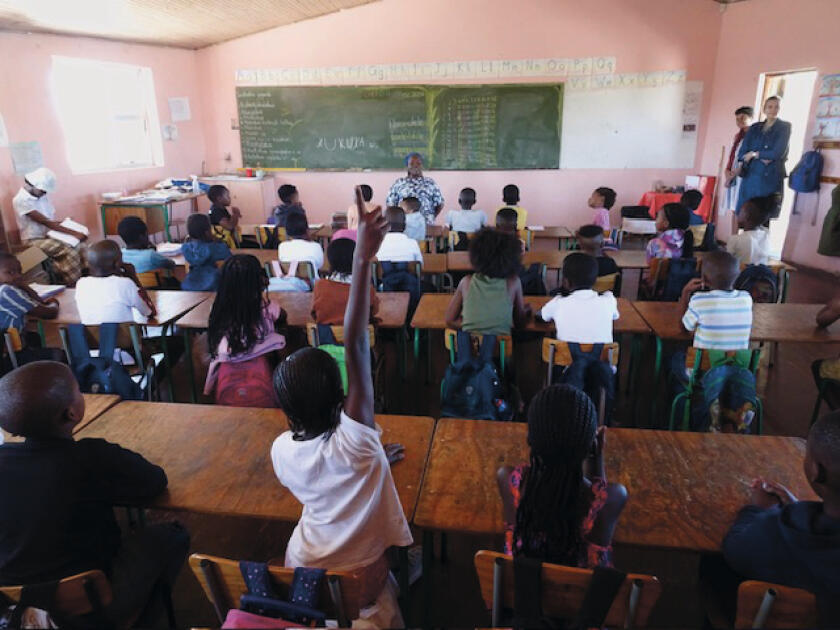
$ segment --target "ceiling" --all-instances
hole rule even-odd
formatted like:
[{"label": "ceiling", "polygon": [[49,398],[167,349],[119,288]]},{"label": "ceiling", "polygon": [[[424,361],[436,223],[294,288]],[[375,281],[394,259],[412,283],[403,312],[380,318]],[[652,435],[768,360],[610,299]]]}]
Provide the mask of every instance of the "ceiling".
[{"label": "ceiling", "polygon": [[117,40],[196,49],[250,34],[366,4],[377,0],[0,0],[0,31],[41,32],[98,37]]}]

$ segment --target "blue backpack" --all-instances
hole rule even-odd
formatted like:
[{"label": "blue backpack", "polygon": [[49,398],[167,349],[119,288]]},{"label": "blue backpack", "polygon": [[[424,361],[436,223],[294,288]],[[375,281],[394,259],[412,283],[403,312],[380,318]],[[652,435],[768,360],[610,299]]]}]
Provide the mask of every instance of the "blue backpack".
[{"label": "blue backpack", "polygon": [[683,289],[688,282],[694,277],[698,277],[697,262],[695,258],[671,258],[669,262],[668,273],[665,279],[660,299],[663,301],[675,301],[679,300]]},{"label": "blue backpack", "polygon": [[471,338],[468,332],[458,331],[456,339],[457,347],[457,362],[448,366],[441,386],[441,413],[443,417],[450,417],[470,419],[509,420],[513,418],[513,409],[504,401],[502,383],[493,363],[493,352],[496,342],[496,335],[484,335],[477,357],[472,356]]},{"label": "blue backpack", "polygon": [[819,151],[808,151],[803,154],[799,162],[790,173],[788,185],[793,190],[797,192],[813,192],[819,190],[820,186],[820,178],[823,167],[823,157]]},{"label": "blue backpack", "polygon": [[[95,357],[91,356],[85,333],[85,327],[81,324],[71,324],[67,330],[72,368],[82,393],[118,394],[123,400],[144,400],[144,390],[131,377],[123,365],[113,359],[119,323],[104,323],[99,326],[99,356]],[[148,381],[146,387],[151,388],[151,375],[147,373]]]},{"label": "blue backpack", "polygon": [[383,292],[409,292],[409,304],[407,314],[407,320],[410,320],[419,303],[422,292],[419,277],[410,271],[408,263],[400,262],[381,261],[382,274],[381,287]]}]

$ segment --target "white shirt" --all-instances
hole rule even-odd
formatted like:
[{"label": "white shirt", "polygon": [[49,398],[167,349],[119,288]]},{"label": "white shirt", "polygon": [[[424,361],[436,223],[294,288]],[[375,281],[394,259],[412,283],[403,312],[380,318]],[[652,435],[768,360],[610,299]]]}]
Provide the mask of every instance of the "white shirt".
[{"label": "white shirt", "polygon": [[15,212],[20,235],[22,241],[45,238],[48,228],[25,215],[36,210],[50,220],[55,220],[55,209],[46,194],[39,198],[34,196],[21,187],[13,199],[13,208]]},{"label": "white shirt", "polygon": [[290,538],[286,551],[285,563],[287,567],[321,567],[339,571],[351,571],[369,566],[380,558],[389,546],[406,546],[414,542],[393,481],[390,467],[378,431],[352,420],[342,410],[339,424],[329,438],[318,437],[304,441],[295,441],[290,430],[276,438],[271,449],[271,457],[276,477],[303,505],[302,515]]},{"label": "white shirt", "polygon": [[120,323],[129,322],[146,323],[146,318],[151,312],[149,306],[141,299],[137,285],[128,277],[114,275],[105,277],[83,277],[76,283],[75,296],[76,304],[82,323],[86,325],[98,325],[104,323]]},{"label": "white shirt", "polygon": [[406,213],[406,225],[405,234],[411,238],[418,241],[426,239],[426,229],[427,223],[422,213],[418,212]]},{"label": "white shirt", "polygon": [[596,343],[611,343],[613,339],[613,321],[619,318],[616,298],[608,291],[600,295],[592,289],[582,289],[573,292],[567,297],[557,296],[547,303],[541,311],[540,316],[545,321],[553,321],[556,328],[556,338],[562,341],[587,344]]},{"label": "white shirt", "polygon": [[473,233],[478,231],[487,224],[487,216],[483,211],[471,209],[470,210],[461,209],[448,211],[446,222],[452,231],[458,232]]},{"label": "white shirt", "polygon": [[417,241],[407,236],[401,232],[389,232],[385,236],[377,253],[377,259],[381,261],[398,262],[409,262],[413,261],[422,262],[423,258]]},{"label": "white shirt", "polygon": [[741,264],[762,264],[767,265],[769,260],[769,230],[763,227],[760,227],[754,230],[742,231],[729,237],[727,244],[727,251],[735,256]]},{"label": "white shirt", "polygon": [[320,245],[316,242],[299,239],[292,239],[281,243],[278,247],[278,257],[281,262],[296,262],[309,261],[314,267],[314,271],[316,275],[324,262],[324,252]]}]

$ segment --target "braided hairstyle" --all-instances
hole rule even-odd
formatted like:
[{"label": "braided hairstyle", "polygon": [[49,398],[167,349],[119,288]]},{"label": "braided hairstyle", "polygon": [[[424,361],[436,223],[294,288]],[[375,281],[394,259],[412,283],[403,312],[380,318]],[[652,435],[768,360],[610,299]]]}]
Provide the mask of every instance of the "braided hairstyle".
[{"label": "braided hairstyle", "polygon": [[693,234],[689,228],[691,211],[682,203],[673,202],[665,204],[662,208],[669,223],[669,229],[678,229],[682,231],[684,235],[684,240],[682,252],[682,258],[690,258],[693,256],[694,246]]},{"label": "braided hairstyle", "polygon": [[208,328],[208,344],[212,358],[217,356],[219,343],[227,336],[230,354],[235,355],[249,351],[271,331],[266,329],[264,310],[267,305],[267,299],[264,293],[268,283],[266,274],[258,259],[254,255],[233,255],[226,260],[221,270],[218,292],[210,313]]},{"label": "braided hairstyle", "polygon": [[530,447],[530,468],[526,474],[520,502],[517,509],[514,533],[515,548],[523,555],[544,561],[572,566],[578,566],[583,550],[581,526],[588,508],[585,499],[582,466],[592,448],[596,433],[597,413],[591,399],[582,391],[564,383],[546,387],[533,398],[528,411],[528,443]]},{"label": "braided hairstyle", "polygon": [[295,352],[277,366],[273,376],[274,389],[281,408],[287,415],[290,427],[296,440],[306,440],[322,435],[327,439],[338,425],[344,396],[341,377],[337,363],[329,354],[317,348],[307,347]]}]

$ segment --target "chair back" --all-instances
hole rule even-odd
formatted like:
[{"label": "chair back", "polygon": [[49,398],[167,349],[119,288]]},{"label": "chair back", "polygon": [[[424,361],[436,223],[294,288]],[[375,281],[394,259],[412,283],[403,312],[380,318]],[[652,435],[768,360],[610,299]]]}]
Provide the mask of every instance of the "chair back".
[{"label": "chair back", "polygon": [[[690,370],[695,374],[699,371],[708,371],[712,366],[709,351],[691,346],[687,349],[686,356],[686,368]],[[751,372],[755,373],[758,367],[758,363],[760,356],[760,349],[742,349],[740,350],[729,350],[723,351],[726,359],[738,359],[739,362],[748,364]]]},{"label": "chair back", "polygon": [[693,235],[693,243],[695,248],[698,249],[702,246],[705,241],[706,233],[709,225],[705,224],[690,225],[689,228]]},{"label": "chair back", "polygon": [[[69,618],[100,612],[112,602],[112,592],[110,584],[104,573],[99,570],[92,570],[70,576],[59,581],[55,594],[54,607],[50,612]],[[0,592],[14,602],[19,602],[24,587],[20,585],[0,587]]]},{"label": "chair back", "polygon": [[[318,334],[318,325],[314,322],[307,322],[306,326],[307,340],[310,346],[317,347],[321,344]],[[331,325],[330,327],[337,345],[344,345],[344,327],[339,325]],[[368,325],[368,331],[371,348],[375,347],[375,331],[373,325]]]},{"label": "chair back", "polygon": [[[547,337],[543,339],[542,348],[542,362],[549,364],[549,369],[553,366],[560,366],[565,367],[571,365],[573,360],[569,344],[566,342]],[[619,344],[615,342],[603,344],[601,356],[601,361],[607,362],[614,367],[618,365],[619,361]],[[582,352],[588,352],[593,349],[595,344],[579,344]]]},{"label": "chair back", "polygon": [[[248,593],[248,588],[242,575],[238,561],[201,554],[192,554],[189,559],[190,566],[222,623],[230,609],[238,609],[241,596]],[[329,618],[338,619],[340,627],[349,627],[349,620],[359,618],[361,584],[358,578],[349,573],[328,571],[322,587],[323,591],[320,598],[322,610]],[[292,583],[295,569],[269,565],[269,573],[278,594],[285,597]]]},{"label": "chair back", "polygon": [[598,293],[602,293],[606,291],[617,292],[616,288],[618,281],[619,273],[615,273],[597,277],[593,289]]},{"label": "chair back", "polygon": [[456,232],[458,231],[448,230],[448,239],[449,247],[450,251],[454,251],[456,245],[458,245],[461,239],[462,233],[467,242],[468,242],[476,236],[477,232],[472,233]]},{"label": "chair back", "polygon": [[737,630],[757,628],[779,629],[815,627],[818,625],[816,599],[813,594],[805,590],[758,581],[745,581],[739,585],[735,626]]},{"label": "chair back", "polygon": [[157,288],[161,286],[160,278],[158,274],[158,270],[147,271],[149,272],[136,273],[138,280],[143,288],[152,289]]},{"label": "chair back", "polygon": [[[541,574],[541,598],[543,615],[557,619],[574,619],[581,607],[592,576],[593,570],[543,563]],[[646,626],[651,611],[661,593],[661,585],[656,577],[642,574],[628,574],[619,590],[605,619],[605,626],[629,628]],[[492,627],[498,627],[500,612],[503,608],[513,609],[514,605],[514,570],[512,557],[496,552],[483,550],[476,553],[474,560],[482,597],[486,606],[493,612]]]},{"label": "chair back", "polygon": [[[265,248],[270,238],[273,234],[275,227],[267,225],[256,225],[254,228],[254,232],[258,244],[260,248]],[[286,232],[285,227],[277,227],[277,238],[280,243],[286,240]]]},{"label": "chair back", "polygon": [[[372,263],[372,276],[374,280],[374,284],[379,287],[383,278],[384,273],[382,263],[377,260]],[[395,263],[398,264],[405,264],[408,272],[415,275],[420,279],[422,272],[422,262],[414,261],[410,261],[403,263]]]},{"label": "chair back", "polygon": [[[311,261],[297,261],[297,265],[295,273],[295,277],[301,278],[305,280],[309,283],[310,287],[314,286],[314,282],[318,277],[317,270],[315,270]],[[270,277],[281,277],[281,272],[283,276],[289,273],[293,263],[277,261],[271,261],[270,265],[266,266],[270,269]]]},{"label": "chair back", "polygon": [[[501,374],[505,376],[507,361],[513,356],[513,343],[511,335],[496,335],[496,347],[494,350],[494,356],[499,356],[500,360]],[[457,329],[446,328],[444,335],[444,341],[446,350],[448,350],[451,364],[455,364],[457,357]],[[480,346],[483,340],[484,335],[479,333],[469,333],[472,348],[475,353]]]}]

